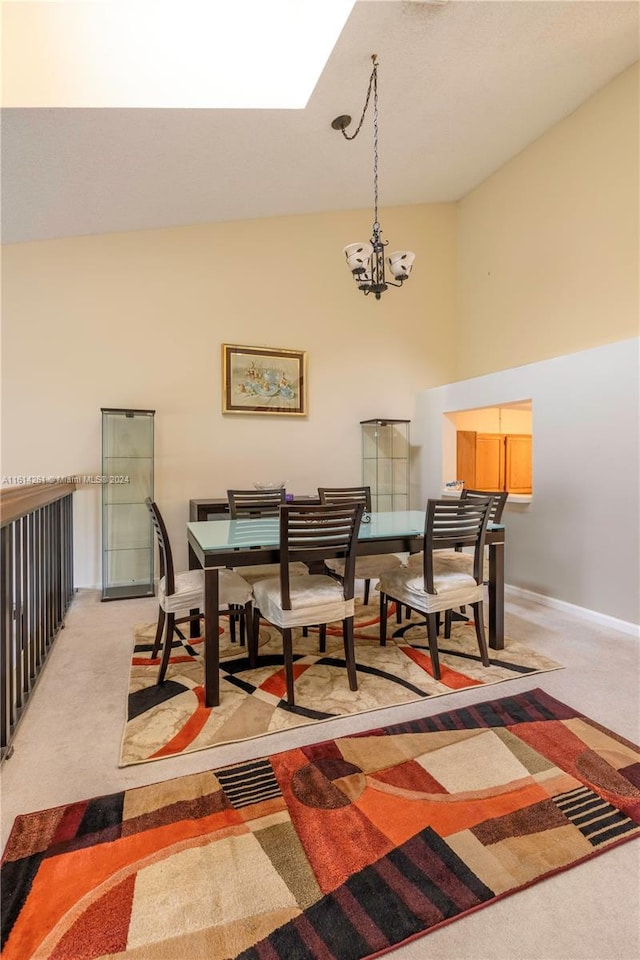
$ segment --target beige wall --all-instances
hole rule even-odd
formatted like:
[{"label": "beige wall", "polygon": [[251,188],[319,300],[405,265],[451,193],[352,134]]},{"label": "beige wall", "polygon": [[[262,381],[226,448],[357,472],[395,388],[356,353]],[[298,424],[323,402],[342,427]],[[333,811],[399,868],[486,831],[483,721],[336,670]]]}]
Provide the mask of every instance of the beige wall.
[{"label": "beige wall", "polygon": [[[372,225],[367,211],[240,222],[12,245],[4,249],[3,393],[4,407],[2,475],[100,474],[100,406],[156,408],[156,494],[176,543],[177,563],[186,564],[184,528],[190,497],[224,496],[228,487],[248,487],[254,479],[288,479],[288,489],[305,494],[318,486],[361,483],[360,420],[380,416],[412,419],[417,390],[452,379],[455,364],[454,295],[455,205],[430,205],[385,210],[381,217],[386,237],[395,245],[419,251],[420,267],[403,290],[392,289],[378,302],[359,293],[346,267],[341,249],[349,241],[367,239]],[[308,350],[309,418],[221,415],[221,344],[227,342]],[[99,491],[87,487],[77,494],[77,585],[84,586],[99,582]]]},{"label": "beige wall", "polygon": [[458,311],[460,330],[457,379],[467,378],[636,336],[639,318],[638,179],[638,67],[637,63],[488,179],[459,204],[458,261]]}]

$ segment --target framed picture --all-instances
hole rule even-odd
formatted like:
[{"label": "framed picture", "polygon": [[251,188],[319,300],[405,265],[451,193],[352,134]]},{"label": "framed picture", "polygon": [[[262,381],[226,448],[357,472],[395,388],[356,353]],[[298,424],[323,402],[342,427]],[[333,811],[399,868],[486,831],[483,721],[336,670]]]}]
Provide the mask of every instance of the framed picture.
[{"label": "framed picture", "polygon": [[306,352],[286,349],[269,348],[222,344],[223,389],[222,412],[226,413],[307,416],[307,389]]}]

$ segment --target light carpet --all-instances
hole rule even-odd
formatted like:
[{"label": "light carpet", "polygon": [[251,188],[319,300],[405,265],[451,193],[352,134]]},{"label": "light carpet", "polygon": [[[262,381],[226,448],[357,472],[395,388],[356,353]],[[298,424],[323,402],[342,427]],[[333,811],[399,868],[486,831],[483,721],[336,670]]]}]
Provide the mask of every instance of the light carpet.
[{"label": "light carpet", "polygon": [[295,706],[287,706],[281,636],[272,626],[261,624],[258,668],[250,671],[245,649],[231,643],[227,628],[221,628],[221,704],[213,709],[204,707],[203,639],[183,643],[176,637],[166,681],[161,687],[156,684],[159,660],[151,658],[155,623],[136,628],[130,678],[127,719],[122,739],[120,767],[252,738],[292,728],[443,695],[475,686],[485,686],[520,677],[563,668],[560,664],[523,645],[506,639],[503,651],[490,651],[491,665],[486,669],[481,662],[472,623],[455,622],[450,640],[440,639],[441,680],[433,679],[425,628],[417,614],[397,625],[394,605],[390,605],[387,646],[380,647],[378,606],[357,604],[355,629],[358,691],[349,690],[344,657],[341,623],[328,626],[326,652],[318,653],[318,629],[311,629],[306,639],[298,629],[294,639]]},{"label": "light carpet", "polygon": [[539,689],[392,726],[297,748],[259,759],[17,817],[2,862],[4,960],[178,960],[361,960],[379,955],[640,834],[640,748]]}]

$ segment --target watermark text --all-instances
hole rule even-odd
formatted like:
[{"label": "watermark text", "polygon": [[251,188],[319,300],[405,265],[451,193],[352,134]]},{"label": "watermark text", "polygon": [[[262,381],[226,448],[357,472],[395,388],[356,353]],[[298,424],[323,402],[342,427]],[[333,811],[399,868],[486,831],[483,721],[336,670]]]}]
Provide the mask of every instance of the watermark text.
[{"label": "watermark text", "polygon": [[71,483],[79,485],[94,484],[125,484],[130,482],[130,477],[126,475],[109,475],[89,474],[87,475],[72,475],[68,476],[54,475],[25,475],[1,476],[0,481],[2,486],[16,485],[57,484],[66,484]]}]

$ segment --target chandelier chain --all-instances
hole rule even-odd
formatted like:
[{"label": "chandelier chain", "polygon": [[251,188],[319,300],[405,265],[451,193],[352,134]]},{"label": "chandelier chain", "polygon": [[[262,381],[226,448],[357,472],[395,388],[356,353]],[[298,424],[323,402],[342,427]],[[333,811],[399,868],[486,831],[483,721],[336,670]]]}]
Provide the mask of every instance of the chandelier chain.
[{"label": "chandelier chain", "polygon": [[352,135],[347,134],[344,127],[340,128],[344,138],[348,140],[354,140],[357,136],[362,126],[368,107],[372,90],[375,86],[375,93],[374,102],[377,101],[377,58],[375,54],[371,58],[374,64],[370,79],[365,102],[360,120],[357,127]]},{"label": "chandelier chain", "polygon": [[378,103],[377,80],[377,62],[375,61],[372,75],[374,95],[374,165],[373,169],[374,177],[374,224],[373,228],[376,235],[379,233],[378,208]]}]

